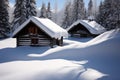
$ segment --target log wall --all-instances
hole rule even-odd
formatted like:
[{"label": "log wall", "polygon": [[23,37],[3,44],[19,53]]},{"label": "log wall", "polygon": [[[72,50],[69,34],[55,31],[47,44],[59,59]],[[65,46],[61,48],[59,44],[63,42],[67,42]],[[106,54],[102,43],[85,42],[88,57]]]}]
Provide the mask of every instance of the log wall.
[{"label": "log wall", "polygon": [[[35,36],[28,35],[26,36],[25,34],[24,36],[18,37],[17,40],[17,45],[20,46],[41,46],[50,45],[50,41],[51,39],[43,35],[39,35]],[[37,39],[37,44],[32,43],[32,39]]]}]

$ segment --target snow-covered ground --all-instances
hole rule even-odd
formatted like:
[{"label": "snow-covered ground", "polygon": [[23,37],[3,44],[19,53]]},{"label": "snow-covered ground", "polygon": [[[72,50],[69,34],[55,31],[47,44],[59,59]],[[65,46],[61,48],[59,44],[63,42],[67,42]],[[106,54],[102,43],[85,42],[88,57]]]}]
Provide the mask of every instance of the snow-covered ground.
[{"label": "snow-covered ground", "polygon": [[89,41],[89,39],[81,39],[73,38],[65,39],[64,42],[64,46],[62,47],[56,46],[55,48],[45,47],[32,47],[28,46],[16,47],[16,43],[15,39],[10,38],[5,40],[0,40],[0,80],[120,80],[120,75],[119,77],[120,69],[120,31],[118,30],[111,30],[113,31],[106,32],[95,38]]}]

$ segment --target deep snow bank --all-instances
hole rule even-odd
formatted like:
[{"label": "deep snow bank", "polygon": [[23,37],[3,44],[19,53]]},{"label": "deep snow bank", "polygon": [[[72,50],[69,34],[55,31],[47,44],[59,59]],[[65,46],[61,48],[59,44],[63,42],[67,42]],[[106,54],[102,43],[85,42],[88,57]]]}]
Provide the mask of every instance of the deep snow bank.
[{"label": "deep snow bank", "polygon": [[89,68],[84,68],[83,64],[87,63],[85,62],[87,61],[83,61],[79,62],[63,60],[57,59],[58,60],[53,60],[37,61],[17,61],[11,62],[0,64],[0,79],[3,80],[95,80],[104,76],[106,75],[104,74],[103,74],[96,70]]},{"label": "deep snow bank", "polygon": [[[99,36],[88,42],[84,43],[77,41],[66,40],[63,42],[68,43],[62,47],[51,48],[47,47],[21,47],[15,48],[15,40],[13,39],[8,39],[0,41],[0,79],[3,80],[14,80],[12,79],[19,80],[95,80],[103,77],[104,75],[105,77],[102,79],[99,80],[119,80],[120,78],[119,74],[120,70],[120,48],[120,31],[118,30],[113,30],[104,33]],[[107,76],[106,75],[103,74],[108,74]]]},{"label": "deep snow bank", "polygon": [[4,40],[0,40],[0,49],[11,47],[14,47],[12,48],[16,47],[16,39],[10,38]]}]

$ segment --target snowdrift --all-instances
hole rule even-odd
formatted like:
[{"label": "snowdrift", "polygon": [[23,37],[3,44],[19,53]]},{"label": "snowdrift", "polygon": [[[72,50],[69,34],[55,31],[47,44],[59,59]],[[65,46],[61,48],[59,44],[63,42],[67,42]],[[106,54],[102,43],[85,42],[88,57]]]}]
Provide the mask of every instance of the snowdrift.
[{"label": "snowdrift", "polygon": [[[83,42],[68,40],[64,40],[65,45],[62,47],[57,47],[50,49],[52,48],[46,47],[17,47],[16,49],[15,44],[15,40],[13,39],[9,39],[0,41],[0,79],[3,80],[51,80],[99,80],[97,79],[104,80],[119,80],[120,78],[119,74],[120,70],[120,44],[120,31],[118,30],[113,30],[104,33],[97,37],[87,42]],[[4,45],[3,43],[4,41]]]}]

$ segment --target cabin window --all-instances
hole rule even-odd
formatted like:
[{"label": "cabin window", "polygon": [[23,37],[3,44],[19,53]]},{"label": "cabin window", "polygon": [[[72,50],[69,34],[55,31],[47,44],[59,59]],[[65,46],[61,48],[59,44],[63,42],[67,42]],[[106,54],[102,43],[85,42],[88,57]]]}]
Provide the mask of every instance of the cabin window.
[{"label": "cabin window", "polygon": [[38,32],[38,31],[37,27],[30,27],[28,31],[30,34],[37,34]]}]

